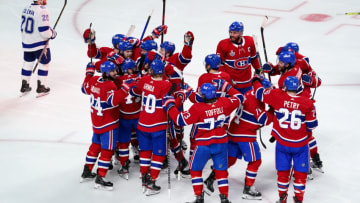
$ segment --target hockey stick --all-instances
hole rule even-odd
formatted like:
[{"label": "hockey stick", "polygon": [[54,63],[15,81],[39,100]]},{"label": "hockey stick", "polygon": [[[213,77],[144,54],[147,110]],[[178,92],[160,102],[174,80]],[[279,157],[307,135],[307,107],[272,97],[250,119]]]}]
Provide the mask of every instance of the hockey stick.
[{"label": "hockey stick", "polygon": [[[153,10],[155,9],[152,8],[149,15],[146,23],[141,36],[140,41],[141,43],[142,41],[142,40],[144,36],[146,30],[151,17],[153,13]],[[145,54],[141,54],[140,62],[139,63],[139,67],[138,65],[140,74],[142,77],[142,68],[144,64],[145,56]]]},{"label": "hockey stick", "polygon": [[140,42],[141,42],[144,36],[146,30],[148,26],[148,24],[153,13],[154,9],[152,8],[149,15],[144,28],[142,34],[140,38]]},{"label": "hockey stick", "polygon": [[[166,0],[163,0],[163,10],[162,21],[162,25],[165,25],[165,12]],[[161,43],[163,43],[164,35],[164,33],[162,33],[161,36]]]},{"label": "hockey stick", "polygon": [[349,12],[347,13],[338,13],[335,15],[360,15],[360,12]]},{"label": "hockey stick", "polygon": [[130,27],[126,35],[126,37],[128,37],[132,35],[134,31],[135,27],[135,25],[130,25]]},{"label": "hockey stick", "polygon": [[[262,64],[260,55],[258,49],[258,44],[256,35],[253,35],[253,38],[255,43],[256,53],[259,60],[261,72],[262,72]],[[259,135],[260,141],[262,145],[264,148],[265,149],[267,148],[265,144],[262,139],[261,128],[259,128],[258,131],[259,131]]]},{"label": "hockey stick", "polygon": [[92,31],[91,33],[92,22],[91,22],[89,27],[90,33],[89,32],[90,46],[90,59],[91,65],[93,60],[92,51],[92,39],[91,35]]},{"label": "hockey stick", "polygon": [[[264,36],[264,28],[268,20],[268,18],[269,17],[265,16],[262,23],[261,28],[261,34],[263,46],[263,48],[265,59],[266,64],[268,61],[267,53],[266,48]],[[268,72],[268,78],[270,81],[271,82],[270,72],[269,74]]]},{"label": "hockey stick", "polygon": [[[47,39],[46,43],[43,50],[42,51],[40,55],[38,60],[35,65],[32,72],[34,73],[36,70],[38,65],[41,60],[42,57],[45,52],[46,48],[48,47],[49,41],[51,39]],[[61,17],[65,7],[66,7],[67,1],[68,0],[64,0],[64,4],[62,9],[60,13],[54,26],[53,25],[53,29],[54,31]]]},{"label": "hockey stick", "polygon": [[[171,174],[170,165],[170,153],[168,149],[168,156],[167,154],[168,164],[168,194],[170,200],[171,198],[171,189],[170,172]],[[169,126],[171,125],[168,111],[166,112],[167,118],[167,136],[169,145],[170,147],[170,139],[169,139],[171,127]],[[173,93],[176,89],[177,85],[174,83],[173,83],[169,91],[168,90],[168,95],[174,94]]]}]

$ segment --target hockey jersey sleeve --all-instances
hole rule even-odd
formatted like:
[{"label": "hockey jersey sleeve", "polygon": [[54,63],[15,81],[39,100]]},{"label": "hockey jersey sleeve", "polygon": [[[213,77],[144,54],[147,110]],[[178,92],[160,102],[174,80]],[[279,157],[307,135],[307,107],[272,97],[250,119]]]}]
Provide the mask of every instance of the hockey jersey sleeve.
[{"label": "hockey jersey sleeve", "polygon": [[171,119],[173,120],[176,125],[180,126],[184,126],[196,123],[197,121],[198,123],[200,113],[198,113],[197,114],[196,109],[197,108],[193,107],[197,105],[193,105],[188,111],[179,112],[177,108],[170,108],[168,112]]},{"label": "hockey jersey sleeve", "polygon": [[318,126],[318,122],[316,116],[316,110],[314,105],[312,105],[314,104],[310,105],[309,109],[306,114],[305,117],[305,123],[308,130],[313,130]]},{"label": "hockey jersey sleeve", "polygon": [[90,93],[90,86],[89,82],[91,78],[92,80],[93,76],[94,75],[89,74],[88,76],[87,74],[82,84],[81,90],[84,94],[89,95]]},{"label": "hockey jersey sleeve", "polygon": [[262,102],[265,103],[269,104],[270,106],[274,106],[273,102],[276,101],[276,95],[271,92],[275,90],[267,89],[263,88],[260,82],[258,81],[253,82],[254,94],[256,98],[257,99]]},{"label": "hockey jersey sleeve", "polygon": [[181,53],[177,53],[173,55],[169,58],[169,63],[171,63],[175,65],[179,70],[183,71],[186,66],[191,62],[192,56],[192,47],[190,46],[184,45]]},{"label": "hockey jersey sleeve", "polygon": [[119,90],[115,90],[113,89],[107,92],[107,96],[106,101],[108,105],[113,106],[118,106],[128,95],[127,91],[126,93],[121,87]]},{"label": "hockey jersey sleeve", "polygon": [[48,39],[52,36],[53,32],[51,27],[50,26],[50,16],[48,11],[44,6],[43,8],[42,6],[41,11],[39,16],[37,16],[38,28],[37,28],[40,34],[44,39]]}]

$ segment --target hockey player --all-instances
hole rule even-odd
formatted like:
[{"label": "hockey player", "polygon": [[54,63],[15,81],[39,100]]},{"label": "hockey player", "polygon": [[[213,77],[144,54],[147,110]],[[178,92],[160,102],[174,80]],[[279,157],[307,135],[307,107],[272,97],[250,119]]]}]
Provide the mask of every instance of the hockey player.
[{"label": "hockey player", "polygon": [[139,120],[137,127],[137,135],[139,140],[140,154],[140,170],[142,177],[143,192],[148,196],[160,193],[161,187],[155,184],[160,172],[164,159],[165,160],[167,152],[167,139],[166,135],[167,121],[166,113],[162,108],[162,99],[169,91],[172,85],[168,80],[163,80],[164,69],[164,65],[161,60],[157,59],[150,64],[151,71],[151,75],[142,77],[138,83],[136,88],[132,88],[130,92],[132,96],[142,96],[142,105],[140,113]]},{"label": "hockey player", "polygon": [[[202,95],[204,102],[194,104],[188,111],[179,112],[175,107],[174,98],[171,96],[165,96],[163,100],[164,109],[168,112],[172,120],[179,126],[184,126],[192,124],[196,124],[197,131],[195,139],[196,141],[196,147],[191,159],[190,168],[193,188],[196,196],[195,203],[204,203],[202,171],[209,158],[213,159],[216,179],[218,179],[218,185],[220,193],[220,198],[222,203],[229,203],[228,196],[227,145],[228,139],[226,133],[226,129],[224,125],[225,120],[229,117],[232,111],[239,107],[241,99],[236,97],[228,98],[223,97],[217,98],[216,95],[216,88],[210,83],[204,83],[200,89],[200,94]],[[243,97],[239,93],[238,97]]]},{"label": "hockey player", "polygon": [[[279,88],[282,88],[283,81],[289,76],[296,76],[299,80],[301,84],[298,89],[297,94],[309,98],[313,99],[311,92],[311,88],[318,88],[321,84],[321,79],[317,75],[308,62],[308,58],[298,53],[298,45],[295,43],[289,43],[282,48],[279,48],[280,51],[278,59],[278,64],[275,66],[270,63],[264,64],[263,68],[264,72],[268,72],[272,75],[280,74],[281,75],[278,81]],[[319,169],[322,173],[322,161],[320,160],[320,156],[318,152],[318,149],[315,137],[312,135],[312,131],[309,131],[309,137],[310,155],[312,159],[312,163],[311,164],[312,168]],[[309,179],[313,179],[311,174],[312,172],[310,169],[309,174]]]},{"label": "hockey player", "polygon": [[[237,109],[235,116],[231,122],[227,133],[229,137],[228,150],[228,166],[229,168],[234,165],[237,159],[241,159],[243,157],[248,164],[245,176],[245,180],[242,199],[262,199],[261,193],[257,191],[254,185],[258,170],[261,164],[261,154],[259,145],[256,139],[258,129],[265,125],[269,125],[272,121],[273,114],[273,110],[265,111],[265,105],[256,99],[253,91],[249,91],[244,95],[246,99],[240,109]],[[209,193],[214,191],[213,185],[215,173],[212,171],[208,178],[204,182],[205,188],[205,192]],[[271,88],[272,86],[271,82],[267,79],[263,79],[262,84],[264,88]]]},{"label": "hockey player", "polygon": [[[86,162],[80,181],[81,182],[87,179],[93,179],[96,175],[95,184],[96,189],[113,190],[113,183],[105,179],[116,144],[119,127],[119,110],[116,108],[121,101],[126,97],[127,97],[129,88],[125,82],[119,90],[113,81],[117,75],[116,66],[112,62],[106,61],[100,67],[103,76],[93,76],[95,71],[95,65],[91,63],[88,64],[86,70],[86,75],[82,87],[82,92],[85,94],[90,95],[91,109],[91,117],[93,129],[92,143],[89,148],[86,158]],[[98,159],[98,166],[97,174],[92,173],[93,166]]]},{"label": "hockey player", "polygon": [[[119,175],[124,178],[128,179],[130,159],[129,161],[129,145],[131,141],[134,152],[134,161],[139,161],[138,152],[138,142],[136,138],[136,133],[134,139],[133,136],[137,125],[141,106],[141,97],[136,97],[129,95],[119,104],[120,115],[119,124],[120,129],[117,146],[116,148],[119,156],[119,160],[122,167],[118,171]],[[120,80],[127,84],[131,88],[137,84],[137,74],[134,74],[134,72],[136,65],[134,61],[130,59],[126,59],[121,65],[123,76],[120,76]]]},{"label": "hockey player", "polygon": [[[37,87],[36,91],[39,97],[48,94],[51,88],[46,87],[46,80],[48,75],[49,65],[51,58],[51,54],[49,46],[45,47],[49,39],[55,39],[58,33],[50,27],[50,15],[46,7],[47,0],[34,0],[32,4],[28,6],[23,9],[21,18],[22,18],[21,28],[22,38],[22,45],[24,53],[24,61],[21,73],[22,79],[22,83],[20,91],[22,96],[30,92],[32,88],[31,88],[29,84],[32,73],[36,59],[39,60]],[[40,59],[40,56],[44,49],[44,53]]]},{"label": "hockey player", "polygon": [[256,53],[256,49],[253,38],[250,36],[243,36],[244,27],[242,22],[233,22],[229,27],[229,38],[219,41],[216,52],[221,58],[223,65],[223,70],[228,73],[229,73],[231,77],[235,84],[235,88],[240,92],[244,94],[252,88],[251,83],[252,73],[251,66],[255,69],[255,73],[258,74],[260,73],[260,65],[258,57]]},{"label": "hockey player", "polygon": [[293,161],[294,177],[294,189],[295,195],[293,198],[295,203],[302,203],[304,196],[307,173],[309,169],[309,155],[308,136],[307,129],[311,130],[317,127],[316,111],[315,110],[313,101],[306,97],[296,96],[296,92],[298,88],[299,84],[298,78],[294,76],[290,76],[285,79],[283,86],[283,89],[266,90],[261,86],[260,79],[256,77],[253,80],[254,93],[257,99],[273,107],[276,115],[273,120],[273,128],[271,134],[276,140],[276,168],[278,176],[278,190],[280,198],[278,202],[285,203],[288,195],[289,179],[292,175],[290,174],[291,164]]}]

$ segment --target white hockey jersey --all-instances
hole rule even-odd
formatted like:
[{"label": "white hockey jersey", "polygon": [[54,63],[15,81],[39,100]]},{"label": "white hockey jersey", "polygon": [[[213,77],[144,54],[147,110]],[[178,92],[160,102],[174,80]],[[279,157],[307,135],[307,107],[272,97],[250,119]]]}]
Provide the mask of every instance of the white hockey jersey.
[{"label": "white hockey jersey", "polygon": [[21,28],[22,36],[22,42],[23,50],[27,52],[39,50],[44,48],[46,44],[47,39],[51,37],[53,32],[50,26],[49,13],[45,6],[36,4],[32,4],[23,9],[22,16]]}]

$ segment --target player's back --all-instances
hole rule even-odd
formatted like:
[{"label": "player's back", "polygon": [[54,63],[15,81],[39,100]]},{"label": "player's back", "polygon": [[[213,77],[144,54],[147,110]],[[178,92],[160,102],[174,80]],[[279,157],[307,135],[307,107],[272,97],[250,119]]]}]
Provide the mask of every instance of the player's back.
[{"label": "player's back", "polygon": [[238,109],[235,115],[230,124],[228,131],[229,139],[235,142],[251,142],[256,140],[257,130],[263,125],[258,121],[266,122],[266,118],[265,105],[257,99],[254,95],[253,91],[248,91],[245,95],[246,99],[243,104],[242,108]]},{"label": "player's back", "polygon": [[317,123],[315,110],[313,105],[313,101],[305,97],[299,96],[291,96],[286,92],[280,89],[274,89],[269,93],[270,89],[264,92],[264,98],[266,94],[271,94],[271,98],[269,98],[267,103],[273,107],[275,111],[275,116],[273,122],[273,126],[272,135],[277,138],[277,141],[286,146],[296,147],[300,147],[305,145],[308,143],[307,138],[307,128]]},{"label": "player's back", "polygon": [[[139,115],[141,107],[141,97],[135,97],[129,94],[123,101],[119,104],[120,116],[122,119],[134,119],[139,118]],[[137,84],[136,79],[138,79],[137,75],[135,74],[131,74],[133,75],[128,75],[120,76],[121,81],[122,81],[128,84],[130,88],[136,86]]]},{"label": "player's back", "polygon": [[93,129],[95,133],[103,133],[113,129],[118,126],[119,116],[119,111],[117,107],[112,106],[107,103],[107,96],[108,92],[112,91],[116,91],[117,89],[116,85],[111,81],[105,81],[99,76],[94,76],[84,85],[86,93],[90,95],[91,112],[91,116],[93,125]]},{"label": "player's back", "polygon": [[216,102],[210,104],[204,103],[197,103],[192,106],[188,111],[184,113],[184,118],[186,121],[187,114],[192,114],[197,115],[197,121],[195,121],[196,134],[195,138],[197,145],[208,145],[214,143],[224,143],[228,141],[226,133],[226,128],[224,125],[225,122],[228,122],[230,114],[234,110],[238,107],[240,103],[238,99],[231,98],[219,97]]},{"label": "player's back", "polygon": [[46,43],[47,38],[41,36],[41,32],[45,32],[49,29],[48,24],[49,26],[49,16],[48,11],[45,6],[39,5],[33,3],[23,9],[21,26],[22,38],[23,47],[24,51],[33,51],[41,49]]},{"label": "player's back", "polygon": [[171,84],[168,80],[157,80],[152,78],[152,76],[145,76],[141,78],[136,88],[141,91],[142,95],[142,105],[139,120],[138,129],[147,132],[155,132],[161,130],[165,130],[167,123],[167,118],[166,113],[163,109],[162,104],[162,99],[165,94],[170,90]]}]

